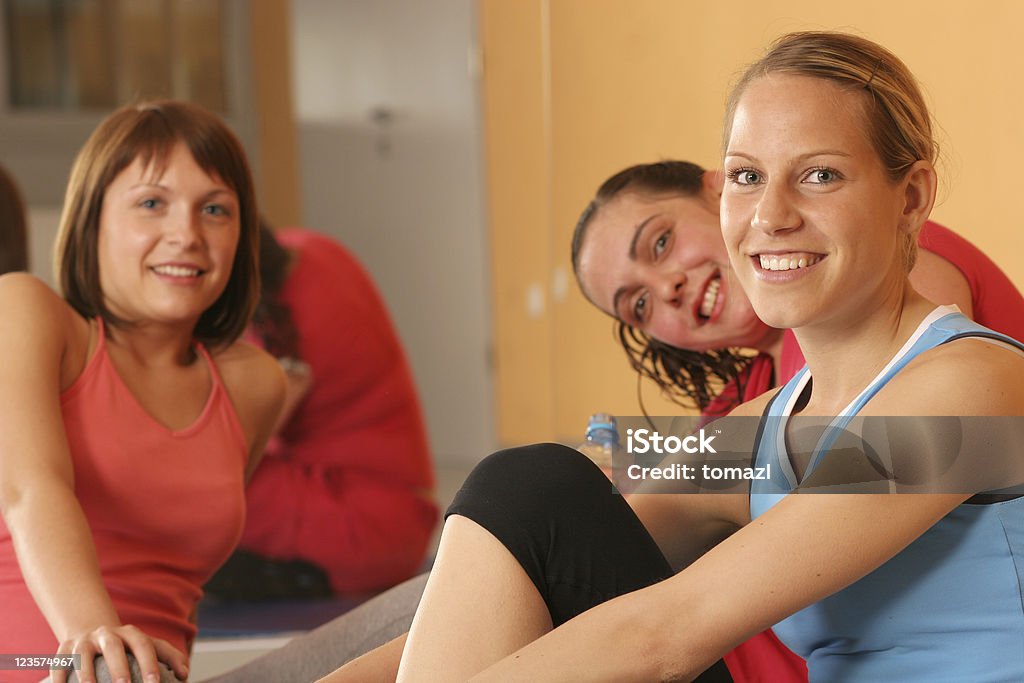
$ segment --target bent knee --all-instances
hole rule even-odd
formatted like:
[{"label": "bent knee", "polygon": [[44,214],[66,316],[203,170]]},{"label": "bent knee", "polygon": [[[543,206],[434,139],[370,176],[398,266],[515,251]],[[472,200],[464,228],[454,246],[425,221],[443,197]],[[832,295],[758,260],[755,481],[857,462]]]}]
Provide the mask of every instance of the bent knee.
[{"label": "bent knee", "polygon": [[502,450],[489,455],[477,465],[467,478],[457,498],[463,504],[469,500],[475,500],[477,504],[496,506],[510,511],[515,510],[520,514],[528,510],[543,516],[551,513],[553,508],[562,508],[582,502],[594,495],[610,495],[612,489],[609,480],[591,460],[574,449],[557,443],[543,443]]},{"label": "bent knee", "polygon": [[466,485],[471,487],[496,485],[503,488],[528,482],[540,486],[562,484],[568,482],[578,484],[591,478],[603,482],[608,482],[591,460],[573,448],[558,443],[543,443],[501,450],[489,455],[476,466],[467,478]]}]

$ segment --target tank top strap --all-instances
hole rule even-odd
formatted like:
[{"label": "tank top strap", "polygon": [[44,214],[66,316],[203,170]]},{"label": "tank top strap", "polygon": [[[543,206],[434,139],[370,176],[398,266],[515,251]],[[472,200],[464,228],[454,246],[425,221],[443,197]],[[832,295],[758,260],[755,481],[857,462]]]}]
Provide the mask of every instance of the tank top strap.
[{"label": "tank top strap", "polygon": [[106,341],[105,322],[102,316],[97,315],[93,319],[97,324],[97,350],[105,347]]},{"label": "tank top strap", "polygon": [[243,453],[248,453],[248,441],[235,407],[215,361],[205,345],[198,341],[194,341],[194,346],[199,354],[205,361],[209,370],[212,384],[210,399],[210,404],[206,409],[213,409],[215,402],[229,424],[235,440],[241,447]]},{"label": "tank top strap", "polygon": [[[107,347],[108,343],[106,331],[106,323],[102,316],[97,315],[92,319],[96,324],[96,341],[95,346],[92,350],[87,359],[80,376],[84,376],[92,367],[108,361],[108,352]],[[91,336],[91,325],[90,327],[90,338]]]},{"label": "tank top strap", "polygon": [[216,365],[211,355],[202,342],[194,341],[193,344],[199,356],[203,358],[206,363],[210,373],[212,383],[215,390],[226,391],[223,381]]},{"label": "tank top strap", "polygon": [[[107,361],[105,324],[101,316],[96,316],[89,321],[89,331],[87,340],[86,358],[81,370],[71,382],[61,393],[62,402],[69,399],[81,391],[83,386],[92,380],[97,374],[102,372],[101,366]],[[92,335],[92,321],[96,322],[97,334],[95,346],[90,352],[87,345]]]}]

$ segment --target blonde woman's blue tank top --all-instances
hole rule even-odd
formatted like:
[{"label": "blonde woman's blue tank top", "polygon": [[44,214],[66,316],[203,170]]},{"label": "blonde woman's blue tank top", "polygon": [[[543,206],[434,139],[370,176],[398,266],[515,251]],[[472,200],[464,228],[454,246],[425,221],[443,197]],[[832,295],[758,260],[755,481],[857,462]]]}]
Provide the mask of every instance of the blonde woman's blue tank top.
[{"label": "blonde woman's blue tank top", "polygon": [[[900,553],[859,581],[779,622],[773,630],[788,647],[807,660],[811,683],[877,682],[980,683],[1024,682],[1024,496],[987,504],[965,504],[958,506]],[[1023,343],[973,323],[952,307],[940,307],[925,319],[907,343],[869,385],[826,429],[806,470],[811,473],[843,428],[886,383],[920,353],[963,337],[989,338],[1024,351]],[[751,519],[762,515],[798,485],[785,449],[785,421],[811,378],[806,366],[782,388],[767,408],[755,454],[758,468],[772,463],[772,480],[753,482],[750,501]]]}]

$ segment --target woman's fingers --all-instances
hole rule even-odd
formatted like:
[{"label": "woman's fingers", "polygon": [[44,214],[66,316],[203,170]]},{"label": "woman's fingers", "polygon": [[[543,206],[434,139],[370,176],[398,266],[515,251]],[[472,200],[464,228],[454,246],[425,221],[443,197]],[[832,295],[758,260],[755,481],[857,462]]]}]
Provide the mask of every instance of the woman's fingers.
[{"label": "woman's fingers", "polygon": [[[137,662],[142,680],[146,683],[159,683],[160,677],[156,640],[151,638],[134,626],[126,626],[118,629],[123,642],[123,646],[120,651],[123,658],[125,649],[130,650]],[[115,662],[108,659],[107,663],[113,683],[119,683],[120,669],[121,660],[119,659]],[[130,665],[125,657],[124,662],[124,669],[125,683],[130,683],[131,679]]]},{"label": "woman's fingers", "polygon": [[179,680],[186,680],[189,674],[189,657],[166,641],[159,639],[153,639],[157,655],[160,661],[165,662]]},{"label": "woman's fingers", "polygon": [[[50,683],[66,683],[69,675],[69,671],[65,669],[50,669]],[[56,654],[59,656],[69,656],[73,654],[73,649],[70,641],[63,641],[59,646]]]},{"label": "woman's fingers", "polygon": [[[75,673],[77,683],[95,683],[96,679],[94,663],[94,659],[101,653],[101,648],[98,643],[99,630],[84,635],[80,637],[63,642],[57,653],[78,655],[80,660],[80,667]],[[52,683],[67,683],[71,673],[66,670],[51,670]]]},{"label": "woman's fingers", "polygon": [[[123,626],[115,629],[104,626],[94,630],[94,639],[99,651],[95,653],[103,656],[111,679],[115,683],[130,683],[131,675],[125,650],[126,644],[123,633]],[[90,679],[80,674],[81,683],[92,683],[95,679],[95,672]],[[90,666],[94,668],[93,657],[89,656]],[[85,669],[85,662],[86,656],[83,652],[83,672]]]}]

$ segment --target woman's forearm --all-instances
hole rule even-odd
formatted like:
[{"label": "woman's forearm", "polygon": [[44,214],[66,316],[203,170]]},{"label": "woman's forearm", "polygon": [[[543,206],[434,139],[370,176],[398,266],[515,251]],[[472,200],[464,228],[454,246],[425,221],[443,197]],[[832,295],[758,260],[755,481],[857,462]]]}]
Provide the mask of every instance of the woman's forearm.
[{"label": "woman's forearm", "polygon": [[120,621],[102,580],[92,535],[77,499],[69,488],[60,481],[34,486],[6,507],[5,521],[11,533],[20,568],[33,597],[57,638],[61,641],[101,625],[119,625]]},{"label": "woman's forearm", "polygon": [[687,634],[698,635],[702,630],[692,614],[697,610],[674,610],[669,607],[675,600],[664,583],[605,602],[569,621],[473,678],[473,682],[586,680],[590,681],[641,682],[693,679],[722,655],[702,637],[687,638]]}]

